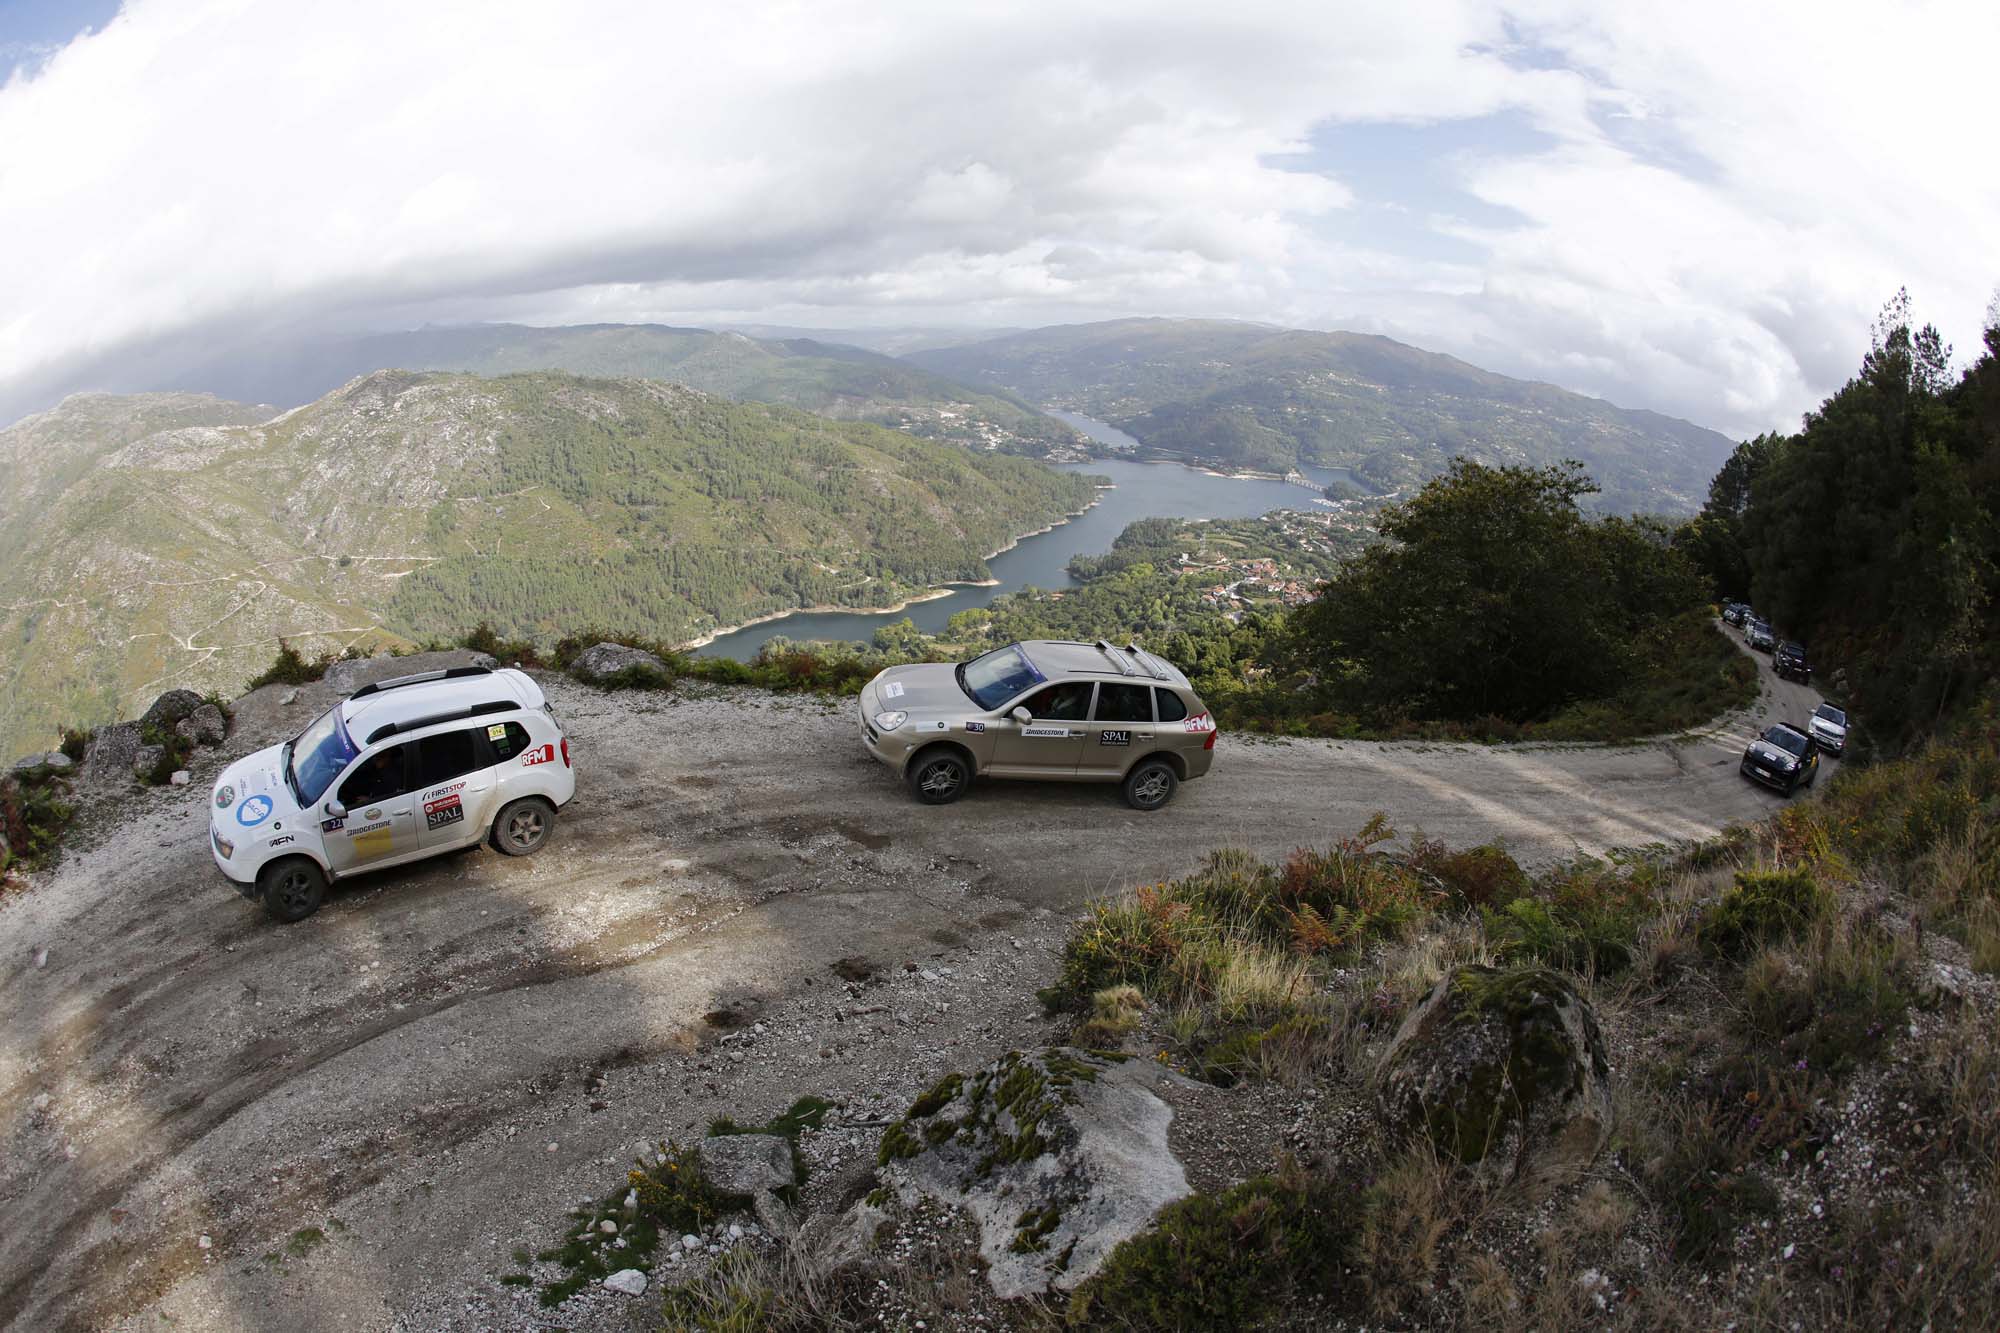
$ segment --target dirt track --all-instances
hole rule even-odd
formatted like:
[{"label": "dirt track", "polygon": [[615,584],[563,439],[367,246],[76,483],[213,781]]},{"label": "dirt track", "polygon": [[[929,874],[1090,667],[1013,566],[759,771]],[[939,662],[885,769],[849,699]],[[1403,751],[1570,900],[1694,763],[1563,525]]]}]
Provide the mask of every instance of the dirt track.
[{"label": "dirt track", "polygon": [[[774,1111],[800,1090],[884,1097],[958,1047],[1000,1044],[1030,1014],[1064,915],[1094,895],[1183,871],[1208,847],[1234,842],[1271,857],[1354,830],[1378,809],[1400,830],[1463,844],[1501,838],[1525,861],[1708,835],[1781,804],[1735,771],[1744,740],[1765,717],[1804,722],[1818,694],[1774,679],[1765,658],[1758,708],[1673,744],[1551,748],[1220,740],[1214,771],[1155,816],[1130,813],[1107,788],[984,784],[946,810],[917,806],[859,749],[849,708],[723,690],[683,696],[605,695],[556,678],[545,682],[579,754],[579,794],[548,850],[523,862],[475,851],[352,882],[306,924],[276,927],[219,880],[206,853],[204,797],[221,760],[210,757],[188,790],[143,793],[88,814],[81,852],[0,909],[0,1322],[21,1330],[66,1327],[348,1328],[525,1325],[532,1311],[496,1312],[495,1266],[516,1242],[544,1243],[566,1206],[614,1181],[633,1143],[679,1132],[722,1110]],[[242,701],[229,758],[294,731],[335,696],[318,686],[289,708],[271,688]],[[881,1022],[866,1028],[835,1012],[850,994],[831,966],[855,958],[883,969]],[[568,1326],[627,1326],[640,1306],[566,1308]],[[311,1255],[285,1255],[285,1239],[310,1224],[330,1234]],[[755,1042],[723,1048],[718,1036],[767,1019]]]}]

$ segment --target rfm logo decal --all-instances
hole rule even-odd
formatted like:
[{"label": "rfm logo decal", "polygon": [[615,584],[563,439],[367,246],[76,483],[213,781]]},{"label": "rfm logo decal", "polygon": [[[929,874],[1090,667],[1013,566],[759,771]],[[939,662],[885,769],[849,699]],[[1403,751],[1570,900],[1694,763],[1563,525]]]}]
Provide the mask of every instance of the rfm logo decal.
[{"label": "rfm logo decal", "polygon": [[537,749],[531,750],[524,755],[522,762],[524,766],[531,766],[553,762],[556,758],[556,747],[552,744],[545,744]]}]

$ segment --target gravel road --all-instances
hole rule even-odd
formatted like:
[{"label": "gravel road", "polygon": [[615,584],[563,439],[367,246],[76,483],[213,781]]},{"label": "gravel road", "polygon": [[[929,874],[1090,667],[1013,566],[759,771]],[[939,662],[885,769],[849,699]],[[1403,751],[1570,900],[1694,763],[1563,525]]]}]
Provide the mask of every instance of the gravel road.
[{"label": "gravel road", "polygon": [[[205,848],[206,792],[222,762],[295,731],[335,697],[319,685],[286,707],[276,686],[240,701],[235,735],[185,789],[135,793],[86,811],[77,852],[0,908],[0,1322],[7,1328],[538,1327],[531,1299],[494,1281],[516,1244],[545,1245],[570,1205],[615,1183],[635,1144],[692,1131],[714,1113],[768,1113],[805,1090],[884,1107],[963,1048],[988,1054],[1024,1037],[1066,915],[1093,896],[1185,871],[1206,849],[1233,842],[1270,857],[1354,830],[1380,809],[1397,829],[1463,844],[1501,838],[1525,862],[1709,835],[1781,804],[1735,771],[1743,743],[1768,718],[1804,723],[1819,695],[1773,678],[1764,657],[1759,703],[1697,735],[1624,747],[1487,747],[1221,738],[1213,772],[1153,816],[1128,812],[1109,788],[982,784],[952,808],[919,807],[860,748],[848,706],[700,687],[672,695],[604,694],[555,677],[544,681],[579,755],[579,795],[544,853],[522,861],[474,851],[340,885],[314,919],[278,927],[218,879]],[[643,1303],[593,1298],[563,1309],[568,1327],[638,1327]],[[879,1000],[858,1009],[857,960]]]}]

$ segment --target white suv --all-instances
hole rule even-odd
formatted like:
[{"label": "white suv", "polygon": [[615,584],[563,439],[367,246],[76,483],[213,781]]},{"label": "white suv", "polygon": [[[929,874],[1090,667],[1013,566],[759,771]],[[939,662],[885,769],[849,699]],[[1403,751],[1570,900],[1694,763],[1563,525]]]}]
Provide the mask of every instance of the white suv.
[{"label": "white suv", "polygon": [[223,874],[279,921],[296,922],[316,912],[330,880],[440,854],[489,838],[497,851],[523,856],[540,849],[576,788],[570,748],[538,685],[521,671],[460,667],[369,684],[325,713],[293,739],[245,758],[223,772],[212,793],[211,838],[213,856]]}]

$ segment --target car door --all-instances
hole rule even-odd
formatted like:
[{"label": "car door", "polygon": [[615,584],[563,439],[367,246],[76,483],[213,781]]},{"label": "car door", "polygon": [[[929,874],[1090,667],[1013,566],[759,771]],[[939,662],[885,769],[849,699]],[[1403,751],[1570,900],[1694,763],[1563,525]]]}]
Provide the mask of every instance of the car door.
[{"label": "car door", "polygon": [[341,817],[323,819],[321,827],[329,865],[335,874],[349,873],[413,856],[419,852],[413,783],[415,743],[406,742],[366,752],[349,767],[332,791],[346,811]]},{"label": "car door", "polygon": [[1084,728],[1085,734],[1079,756],[1078,771],[1079,777],[1113,779],[1122,775],[1135,755],[1148,752],[1155,744],[1154,708],[1150,686],[1131,682],[1101,682],[1098,688],[1090,722]]},{"label": "car door", "polygon": [[427,850],[441,850],[477,840],[492,817],[490,809],[495,777],[492,759],[482,728],[447,731],[422,738],[416,742],[417,834],[419,845]]},{"label": "car door", "polygon": [[[1075,777],[1084,742],[1095,683],[1075,680],[1045,686],[1006,710],[1001,717],[988,724],[995,758],[987,772],[1000,776],[1060,778]],[[1032,720],[1024,725],[1012,717],[1013,706],[1026,708]]]}]

